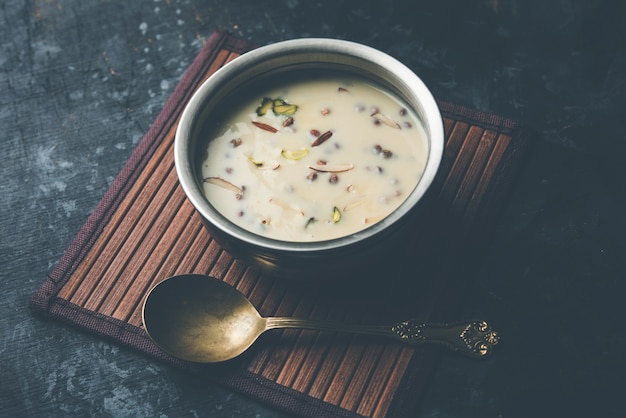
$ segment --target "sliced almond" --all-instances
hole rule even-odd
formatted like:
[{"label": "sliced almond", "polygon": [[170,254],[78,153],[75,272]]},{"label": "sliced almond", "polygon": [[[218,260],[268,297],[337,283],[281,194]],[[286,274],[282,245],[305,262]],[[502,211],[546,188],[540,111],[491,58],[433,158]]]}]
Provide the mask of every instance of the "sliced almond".
[{"label": "sliced almond", "polygon": [[355,167],[352,163],[343,163],[341,164],[318,164],[307,166],[311,169],[320,172],[330,172],[334,173],[350,171]]},{"label": "sliced almond", "polygon": [[386,125],[396,129],[400,129],[400,125],[396,122],[384,114],[383,114],[379,112],[374,112],[371,116],[378,120]]},{"label": "sliced almond", "polygon": [[203,181],[207,183],[216,185],[221,187],[239,194],[243,194],[243,188],[240,187],[220,177],[208,177],[203,179]]},{"label": "sliced almond", "polygon": [[263,130],[274,133],[278,132],[278,129],[277,129],[272,126],[265,123],[256,121],[252,121],[252,125],[253,124],[257,127]]},{"label": "sliced almond", "polygon": [[276,162],[271,162],[273,163],[264,164],[256,167],[260,170],[278,170],[276,169],[280,168],[280,164]]},{"label": "sliced almond", "polygon": [[289,205],[285,202],[279,199],[274,198],[270,198],[269,202],[278,206],[282,208],[283,209],[295,212],[303,216],[304,216],[304,212],[296,208],[294,208]]},{"label": "sliced almond", "polygon": [[365,197],[361,197],[358,199],[348,203],[344,206],[343,211],[346,212],[365,203]]},{"label": "sliced almond", "polygon": [[367,224],[372,224],[384,219],[385,216],[376,216],[372,217],[367,217],[364,219],[364,223]]}]

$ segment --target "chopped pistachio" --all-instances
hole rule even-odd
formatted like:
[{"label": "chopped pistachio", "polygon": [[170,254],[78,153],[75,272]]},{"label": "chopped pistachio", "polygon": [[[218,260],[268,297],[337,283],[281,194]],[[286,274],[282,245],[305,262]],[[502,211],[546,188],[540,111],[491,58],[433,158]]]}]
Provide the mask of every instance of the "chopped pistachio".
[{"label": "chopped pistachio", "polygon": [[332,219],[334,223],[336,223],[340,221],[341,217],[341,213],[339,209],[335,206],[333,209],[332,214]]},{"label": "chopped pistachio", "polygon": [[283,150],[281,151],[281,155],[285,158],[291,160],[299,160],[305,157],[308,153],[308,149],[304,148],[302,149],[293,151],[289,150]]},{"label": "chopped pistachio", "polygon": [[264,166],[264,162],[256,160],[252,157],[250,157],[252,156],[248,157],[248,160],[257,167],[261,167]]},{"label": "chopped pistachio", "polygon": [[256,109],[256,113],[258,116],[262,116],[266,115],[267,111],[271,109],[273,105],[273,101],[271,98],[265,97],[262,100],[261,105]]},{"label": "chopped pistachio", "polygon": [[290,104],[286,102],[282,99],[274,99],[273,101],[272,108],[273,112],[277,115],[292,115],[296,113],[298,106],[296,105]]}]

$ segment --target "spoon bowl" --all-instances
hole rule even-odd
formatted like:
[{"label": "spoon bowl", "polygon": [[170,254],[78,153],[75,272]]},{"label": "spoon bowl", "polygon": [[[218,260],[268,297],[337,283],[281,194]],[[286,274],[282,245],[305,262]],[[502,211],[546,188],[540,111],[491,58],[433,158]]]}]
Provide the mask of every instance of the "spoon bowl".
[{"label": "spoon bowl", "polygon": [[265,321],[254,307],[244,295],[223,281],[209,277],[194,275],[181,275],[166,280],[154,287],[145,301],[143,311],[143,320],[145,328],[151,339],[165,351],[177,357],[191,361],[203,363],[221,362],[236,357],[252,345],[257,338],[265,329]]},{"label": "spoon bowl", "polygon": [[491,353],[493,345],[498,343],[499,337],[485,321],[463,321],[445,324],[428,324],[409,320],[390,325],[367,325],[282,317],[262,317],[249,300],[235,288],[216,278],[194,274],[188,274],[172,277],[161,282],[151,289],[144,302],[142,315],[144,327],[150,338],[164,351],[180,359],[200,363],[222,362],[237,357],[249,348],[263,332],[276,328],[303,328],[324,331],[347,332],[391,337],[409,344],[436,343],[472,357],[485,357]]}]

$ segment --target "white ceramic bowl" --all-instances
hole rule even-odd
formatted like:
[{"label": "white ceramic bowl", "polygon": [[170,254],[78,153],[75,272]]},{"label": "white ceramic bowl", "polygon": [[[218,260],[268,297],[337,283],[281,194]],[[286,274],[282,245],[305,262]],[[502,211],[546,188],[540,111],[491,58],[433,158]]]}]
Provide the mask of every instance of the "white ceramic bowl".
[{"label": "white ceramic bowl", "polygon": [[[386,260],[403,241],[408,225],[419,213],[419,204],[432,182],[438,170],[444,149],[444,136],[442,118],[432,94],[418,76],[402,63],[386,54],[370,47],[348,41],[314,38],[285,41],[258,48],[241,56],[224,66],[203,83],[186,106],[177,129],[175,143],[175,161],[178,177],[186,194],[214,238],[231,254],[270,274],[295,279],[311,279],[344,277],[371,264]],[[284,72],[311,70],[315,69],[349,72],[377,83],[399,97],[411,107],[421,120],[428,142],[428,154],[425,169],[419,182],[398,209],[376,224],[359,232],[336,239],[316,242],[289,242],[272,239],[244,230],[228,220],[211,205],[203,193],[200,165],[202,157],[206,152],[206,140],[202,134],[204,123],[226,98],[231,96],[245,84]]]}]

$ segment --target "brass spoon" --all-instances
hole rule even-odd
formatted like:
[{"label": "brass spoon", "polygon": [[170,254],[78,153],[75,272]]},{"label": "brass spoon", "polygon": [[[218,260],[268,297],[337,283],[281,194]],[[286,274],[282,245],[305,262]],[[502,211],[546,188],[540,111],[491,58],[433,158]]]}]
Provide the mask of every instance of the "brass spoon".
[{"label": "brass spoon", "polygon": [[143,324],[150,338],[163,350],[180,359],[202,363],[222,362],[238,356],[250,347],[263,332],[277,328],[302,328],[323,331],[347,332],[391,337],[410,344],[437,343],[472,357],[482,358],[491,353],[493,347],[500,339],[485,321],[469,321],[446,324],[429,324],[410,321],[404,321],[391,326],[351,324],[281,317],[262,317],[248,299],[235,288],[218,279],[202,275],[188,274],[169,278],[153,287],[144,301],[143,312]]}]

